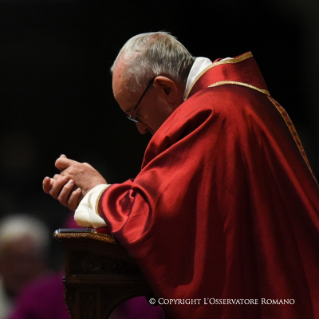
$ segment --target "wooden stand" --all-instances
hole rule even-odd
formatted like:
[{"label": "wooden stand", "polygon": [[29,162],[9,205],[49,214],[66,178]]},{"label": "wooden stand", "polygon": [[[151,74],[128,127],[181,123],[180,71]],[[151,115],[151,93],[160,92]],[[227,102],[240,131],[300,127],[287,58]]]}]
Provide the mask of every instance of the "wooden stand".
[{"label": "wooden stand", "polygon": [[88,231],[84,232],[79,232],[60,229],[55,232],[54,236],[62,241],[66,249],[65,258],[65,276],[64,280],[65,292],[65,300],[72,319],[106,319],[111,313],[115,306],[124,300],[136,296],[145,296],[149,299],[152,295],[150,287],[140,272],[135,262],[128,254],[124,248],[117,244],[112,236],[105,234]]}]

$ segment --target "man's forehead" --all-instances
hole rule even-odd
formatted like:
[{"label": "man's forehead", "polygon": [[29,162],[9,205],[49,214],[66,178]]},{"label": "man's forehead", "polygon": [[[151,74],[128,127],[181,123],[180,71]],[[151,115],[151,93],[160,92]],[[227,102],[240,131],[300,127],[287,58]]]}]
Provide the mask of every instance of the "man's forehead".
[{"label": "man's forehead", "polygon": [[124,73],[124,67],[122,63],[120,62],[118,62],[115,66],[113,72],[112,79],[112,83],[113,91],[114,95],[115,95],[121,91],[125,85],[126,83]]},{"label": "man's forehead", "polygon": [[127,77],[125,77],[125,69],[122,63],[119,61],[115,66],[113,72],[112,82],[113,92],[115,98],[120,106],[125,112],[129,112],[132,106],[132,101],[134,101],[134,93],[133,91],[129,89],[129,85]]},{"label": "man's forehead", "polygon": [[112,76],[112,80],[113,86],[115,85],[122,84],[120,83],[124,81],[124,65],[119,60],[118,63],[115,65]]}]

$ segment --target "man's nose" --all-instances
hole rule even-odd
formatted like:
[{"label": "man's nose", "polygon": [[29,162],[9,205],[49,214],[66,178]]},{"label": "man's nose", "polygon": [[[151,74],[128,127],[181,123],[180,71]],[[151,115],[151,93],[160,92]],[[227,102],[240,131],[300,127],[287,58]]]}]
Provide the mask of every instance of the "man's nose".
[{"label": "man's nose", "polygon": [[145,134],[149,131],[148,126],[142,123],[135,123],[138,130],[140,134]]}]

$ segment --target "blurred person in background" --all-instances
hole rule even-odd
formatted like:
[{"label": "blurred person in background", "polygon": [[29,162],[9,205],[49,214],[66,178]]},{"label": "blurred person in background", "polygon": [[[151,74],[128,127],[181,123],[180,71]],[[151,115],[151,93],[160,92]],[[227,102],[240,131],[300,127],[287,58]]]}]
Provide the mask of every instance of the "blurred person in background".
[{"label": "blurred person in background", "polygon": [[3,218],[0,222],[0,319],[6,319],[13,308],[15,299],[26,285],[43,274],[47,269],[46,255],[48,251],[49,239],[49,232],[46,226],[38,219],[24,214],[16,214]]},{"label": "blurred person in background", "polygon": [[63,271],[55,273],[49,273],[33,281],[22,290],[14,305],[13,310],[8,319],[71,319],[64,300]]},{"label": "blurred person in background", "polygon": [[[8,318],[11,319],[71,319],[64,300],[64,290],[63,279],[64,273],[62,268],[57,272],[49,272],[33,281],[24,288],[22,290],[15,302],[13,310]],[[65,228],[80,228],[73,219],[73,211],[66,219],[62,227]]]}]

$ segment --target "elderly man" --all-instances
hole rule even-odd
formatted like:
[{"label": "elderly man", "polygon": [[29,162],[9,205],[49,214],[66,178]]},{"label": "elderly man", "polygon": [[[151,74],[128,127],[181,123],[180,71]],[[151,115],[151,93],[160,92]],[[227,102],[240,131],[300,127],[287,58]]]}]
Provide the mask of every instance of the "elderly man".
[{"label": "elderly man", "polygon": [[136,260],[152,287],[155,294],[170,318],[232,318],[277,318],[319,318],[319,194],[318,187],[297,134],[286,112],[270,95],[254,59],[251,53],[212,62],[208,58],[193,58],[182,44],[168,34],[160,32],[136,35],[124,45],[113,65],[113,90],[115,98],[129,119],[135,122],[140,133],[150,132],[153,136],[145,152],[141,171],[135,178],[120,184],[108,185],[103,177],[89,165],[71,160],[62,155],[55,163],[61,173],[53,178],[46,177],[43,183],[44,191],[71,209],[76,209],[75,217],[81,225],[99,227],[107,224],[111,232]]},{"label": "elderly man", "polygon": [[49,230],[41,221],[34,217],[23,214],[13,214],[1,219],[0,224],[0,319],[7,319],[10,312],[14,307],[14,302],[25,286],[42,275],[47,269],[46,259],[49,245]]}]

